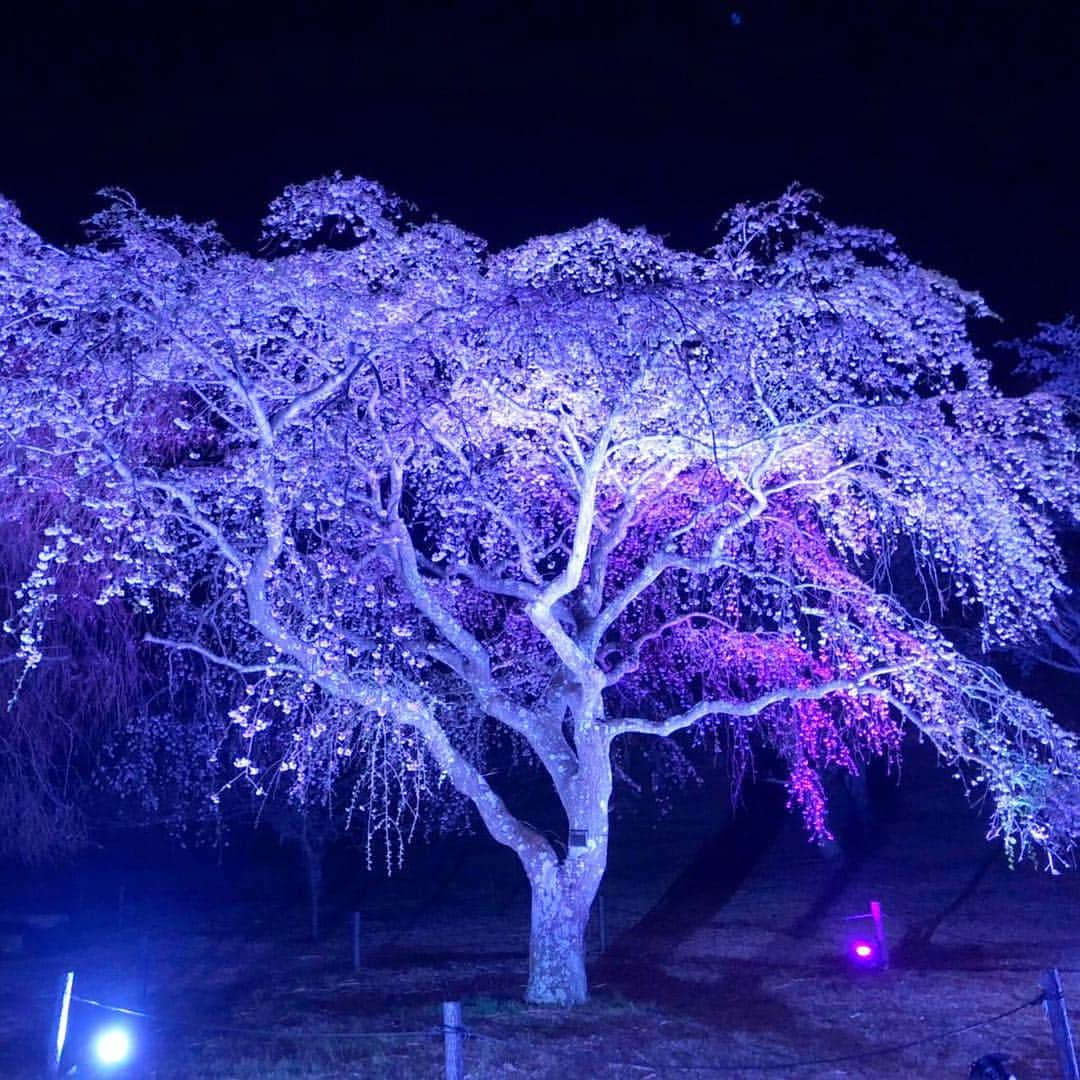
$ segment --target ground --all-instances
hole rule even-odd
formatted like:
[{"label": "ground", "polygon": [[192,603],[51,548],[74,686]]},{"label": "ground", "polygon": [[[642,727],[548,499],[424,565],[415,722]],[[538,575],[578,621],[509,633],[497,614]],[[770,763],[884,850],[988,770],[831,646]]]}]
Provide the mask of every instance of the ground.
[{"label": "ground", "polygon": [[[146,851],[123,862],[103,851],[68,877],[6,878],[3,917],[68,905],[67,927],[27,930],[23,951],[0,956],[0,1075],[14,1079],[42,1075],[53,986],[63,969],[74,969],[78,996],[150,1012],[154,1021],[133,1019],[143,1056],[127,1077],[318,1078],[441,1077],[440,1002],[455,999],[463,1003],[466,1074],[471,1080],[560,1076],[648,1078],[774,1076],[842,1080],[967,1077],[970,1062],[988,1052],[1006,1053],[1019,1080],[1057,1076],[1049,1025],[1041,1007],[1029,1006],[1045,969],[1060,968],[1067,1000],[1080,1011],[1080,875],[1049,876],[1009,867],[987,846],[947,778],[914,756],[896,809],[870,852],[855,861],[829,860],[807,842],[796,819],[774,817],[777,789],[759,784],[749,812],[723,828],[724,806],[704,811],[715,792],[690,792],[655,826],[632,820],[617,826],[605,900],[609,951],[600,957],[596,918],[591,931],[592,1000],[572,1011],[530,1008],[518,1001],[525,982],[526,889],[499,851],[480,838],[419,853],[401,876],[360,878],[364,893],[330,895],[322,940],[309,941],[301,896],[271,878],[298,864],[262,853],[207,871],[209,856],[195,852],[170,855],[171,875],[146,870]],[[842,959],[845,942],[872,898],[882,902],[894,962],[888,971],[852,971]],[[109,1014],[90,1005],[75,1005],[70,1050]],[[361,911],[362,965],[353,971],[349,931],[351,907]],[[984,1025],[979,1022],[1019,1007],[1013,1015]]]}]

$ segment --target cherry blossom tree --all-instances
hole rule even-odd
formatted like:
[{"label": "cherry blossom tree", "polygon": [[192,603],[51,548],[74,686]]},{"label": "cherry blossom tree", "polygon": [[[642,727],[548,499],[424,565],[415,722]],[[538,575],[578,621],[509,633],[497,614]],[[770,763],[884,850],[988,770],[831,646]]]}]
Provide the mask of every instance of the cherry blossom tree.
[{"label": "cherry blossom tree", "polygon": [[[1074,315],[1056,323],[1043,323],[1030,338],[1008,343],[1017,358],[1016,374],[1034,382],[1041,390],[1050,392],[1063,399],[1071,426],[1076,430],[1080,425],[1080,324]],[[1021,651],[1020,657],[1075,676],[1080,675],[1080,598],[1074,590],[1061,598],[1054,615],[1044,626],[1039,638]],[[1074,576],[1078,551],[1076,521],[1066,513],[1059,516],[1056,522],[1060,541]]]},{"label": "cherry blossom tree", "polygon": [[[793,189],[771,204],[733,209],[719,245],[699,256],[604,221],[498,253],[445,222],[411,223],[408,207],[373,182],[332,177],[288,190],[269,207],[259,257],[229,249],[212,227],[152,216],[119,191],[90,223],[87,246],[57,251],[0,204],[0,421],[3,483],[62,507],[8,627],[26,669],[39,665],[43,626],[67,601],[59,569],[72,562],[93,569],[98,599],[154,614],[153,646],[198,670],[229,717],[225,787],[349,794],[344,806],[396,844],[426,807],[454,794],[469,801],[492,837],[516,852],[532,890],[529,1001],[572,1005],[585,999],[584,927],[607,861],[614,754],[688,733],[723,745],[736,772],[763,745],[786,764],[791,802],[817,836],[829,831],[821,773],[896,755],[910,725],[990,810],[989,828],[1014,858],[1037,857],[1053,868],[1070,859],[1080,803],[1077,739],[934,627],[946,608],[978,625],[982,649],[1035,636],[1065,589],[1052,518],[1077,512],[1076,443],[1061,396],[1049,391],[1011,399],[997,391],[965,328],[986,308],[949,278],[914,264],[887,234],[825,221],[810,194]],[[516,815],[512,763],[546,779],[565,828],[562,844]]]},{"label": "cherry blossom tree", "polygon": [[1069,399],[1074,410],[1080,408],[1080,323],[1075,316],[1070,316],[1057,323],[1042,323],[1035,334],[1030,338],[1009,343],[1019,359],[1017,367],[1018,374],[1034,379],[1041,388],[1053,391]]}]

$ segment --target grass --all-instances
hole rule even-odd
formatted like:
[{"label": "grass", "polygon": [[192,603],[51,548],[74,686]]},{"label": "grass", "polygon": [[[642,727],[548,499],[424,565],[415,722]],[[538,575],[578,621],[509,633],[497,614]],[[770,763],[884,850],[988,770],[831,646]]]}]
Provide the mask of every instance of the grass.
[{"label": "grass", "polygon": [[[442,1076],[441,1001],[461,1000],[465,1026],[476,1033],[464,1046],[468,1080],[559,1078],[809,1077],[836,1080],[966,1076],[969,1063],[987,1052],[1004,1051],[1021,1078],[1053,1076],[1057,1065],[1043,1010],[1030,1007],[996,1023],[945,1036],[1033,997],[1041,971],[1058,966],[1075,1013],[1080,1007],[1080,934],[1073,925],[1080,895],[1077,876],[1052,878],[995,864],[988,869],[977,825],[961,816],[947,789],[928,785],[866,860],[839,870],[805,845],[794,822],[756,863],[736,892],[715,909],[702,909],[700,888],[684,900],[669,889],[708,830],[682,823],[648,843],[626,843],[627,861],[615,864],[606,887],[611,953],[591,962],[592,999],[577,1010],[542,1009],[524,1005],[527,911],[519,889],[506,904],[471,895],[471,882],[503,879],[488,872],[486,845],[454,880],[440,879],[439,895],[423,896],[417,879],[375,886],[364,910],[364,963],[351,969],[347,910],[328,916],[326,939],[314,945],[303,936],[304,914],[247,906],[198,911],[132,902],[132,923],[122,929],[100,922],[51,945],[48,940],[0,965],[0,1074],[8,1080],[39,1076],[55,973],[69,966],[77,971],[76,994],[145,1008],[162,1022],[149,1033],[147,1058],[125,1080],[187,1080],[194,1077],[276,1080],[436,1078]],[[848,915],[863,911],[870,898],[882,900],[897,963],[888,971],[854,974],[839,961]],[[892,1053],[890,1047],[923,1037],[925,1044]],[[75,1027],[93,1019],[83,1006]]]}]

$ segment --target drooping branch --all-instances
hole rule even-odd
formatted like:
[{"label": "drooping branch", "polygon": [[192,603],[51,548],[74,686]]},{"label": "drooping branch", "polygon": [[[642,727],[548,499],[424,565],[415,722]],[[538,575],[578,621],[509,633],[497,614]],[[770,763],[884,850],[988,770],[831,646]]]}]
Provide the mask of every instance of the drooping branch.
[{"label": "drooping branch", "polygon": [[[160,637],[152,634],[145,634],[142,639],[145,643],[157,645],[180,652],[187,652],[200,656],[213,666],[223,668],[239,674],[254,675],[265,675],[267,668],[267,664],[244,664],[212,651],[195,642]],[[309,674],[306,670],[300,667],[288,664],[275,664],[274,669],[279,672],[303,675]]]}]

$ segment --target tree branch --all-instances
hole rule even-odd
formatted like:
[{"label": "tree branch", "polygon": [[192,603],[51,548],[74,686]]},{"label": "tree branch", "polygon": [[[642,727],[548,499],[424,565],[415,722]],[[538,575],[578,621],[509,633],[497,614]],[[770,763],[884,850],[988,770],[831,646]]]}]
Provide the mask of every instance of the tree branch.
[{"label": "tree branch", "polygon": [[455,750],[443,728],[427,708],[418,708],[401,716],[401,721],[419,731],[434,759],[458,792],[468,798],[476,808],[492,837],[515,852],[531,873],[544,858],[555,860],[556,854],[542,834],[515,818],[482,774]]},{"label": "tree branch", "polygon": [[[207,649],[197,643],[159,637],[147,633],[142,640],[147,643],[196,654],[202,657],[212,664],[241,674],[264,675],[267,670],[268,664],[242,664]],[[273,670],[302,675],[308,674],[304,669],[291,665],[275,665]]]},{"label": "tree branch", "polygon": [[877,690],[870,685],[870,680],[890,675],[903,669],[898,666],[893,665],[874,669],[852,679],[834,679],[815,687],[805,688],[786,687],[771,691],[750,701],[742,702],[711,700],[699,702],[689,710],[661,721],[652,721],[645,718],[627,718],[614,721],[610,726],[612,737],[628,733],[668,736],[692,726],[705,717],[713,715],[740,716],[753,716],[778,703],[821,699],[835,693],[854,692],[861,694],[874,694]]}]

